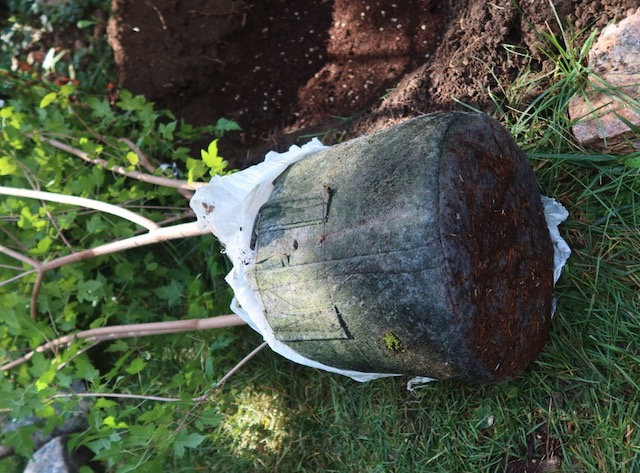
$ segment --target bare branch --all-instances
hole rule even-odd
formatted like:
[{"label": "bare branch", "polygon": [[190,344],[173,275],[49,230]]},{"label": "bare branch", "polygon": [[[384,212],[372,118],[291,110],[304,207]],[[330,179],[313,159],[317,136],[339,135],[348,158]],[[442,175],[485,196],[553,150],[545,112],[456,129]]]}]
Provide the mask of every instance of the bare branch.
[{"label": "bare branch", "polygon": [[151,230],[156,230],[160,227],[154,222],[133,212],[118,206],[91,199],[33,190],[0,186],[0,194],[55,202],[77,206],[94,209],[106,213],[118,216]]},{"label": "bare branch", "polygon": [[[74,155],[82,159],[87,162],[98,165],[106,169],[119,174],[148,183],[179,189],[194,190],[205,185],[205,182],[194,182],[189,185],[188,181],[171,179],[165,177],[157,176],[136,171],[130,171],[120,165],[110,166],[107,161],[99,158],[91,158],[88,154],[81,150],[73,147],[54,139],[40,136],[40,139],[57,149]],[[31,132],[28,136],[34,136]]]},{"label": "bare branch", "polygon": [[8,248],[3,245],[0,245],[0,252],[1,252],[13,258],[31,266],[36,269],[42,266],[40,262],[22,254]]},{"label": "bare branch", "polygon": [[176,239],[202,235],[210,233],[208,230],[204,230],[199,228],[196,222],[188,222],[190,223],[181,224],[151,231],[145,234],[109,243],[90,249],[85,250],[55,259],[42,264],[42,270],[45,271],[63,266],[63,265],[88,259],[99,256],[156,243]]},{"label": "bare branch", "polygon": [[32,320],[36,321],[37,315],[37,302],[40,291],[44,278],[46,270],[38,269],[36,280],[34,283],[34,286],[32,290],[30,302],[30,313]]},{"label": "bare branch", "polygon": [[75,340],[84,340],[98,343],[103,341],[166,334],[215,329],[243,325],[244,321],[236,315],[224,315],[203,319],[191,319],[175,321],[122,325],[97,328],[66,335],[50,341],[42,345],[19,358],[0,367],[0,371],[7,371],[26,362],[37,353],[42,353],[66,347]]},{"label": "bare branch", "polygon": [[[121,393],[60,393],[52,396],[51,399],[58,398],[78,397],[93,398],[100,397],[107,398],[130,399],[146,400],[166,402],[175,402],[186,401],[182,398],[157,396],[149,395],[145,395]],[[267,346],[267,342],[264,342],[247,355],[228,372],[224,375],[222,379],[202,395],[190,399],[191,402],[200,403],[204,402],[208,399],[212,392],[218,389],[234,374],[238,371],[251,359],[258,353]]]},{"label": "bare branch", "polygon": [[145,234],[105,244],[100,246],[57,258],[44,263],[39,262],[5,247],[0,244],[0,251],[34,267],[34,270],[24,272],[10,279],[0,282],[1,287],[34,272],[39,272],[32,292],[30,312],[34,320],[37,313],[37,297],[46,271],[65,265],[124,250],[170,240],[208,234],[209,232],[198,227],[196,222],[182,224],[153,230]]},{"label": "bare branch", "polygon": [[[149,172],[153,174],[157,168],[149,160],[147,157],[137,145],[127,138],[121,138],[117,141],[125,143],[138,157],[140,164]],[[182,189],[178,189],[179,193],[188,200],[192,199],[193,192],[188,190]]]}]

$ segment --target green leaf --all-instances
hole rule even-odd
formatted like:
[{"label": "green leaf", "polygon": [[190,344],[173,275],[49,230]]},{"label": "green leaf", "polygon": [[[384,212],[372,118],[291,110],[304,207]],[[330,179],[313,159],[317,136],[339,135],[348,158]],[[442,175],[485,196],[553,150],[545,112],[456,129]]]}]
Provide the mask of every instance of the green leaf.
[{"label": "green leaf", "polygon": [[40,108],[43,109],[50,105],[51,103],[55,101],[58,95],[57,93],[53,92],[51,92],[43,97],[40,103]]},{"label": "green leaf", "polygon": [[104,398],[98,398],[95,402],[95,406],[96,408],[105,409],[115,407],[119,404],[118,403],[112,400]]},{"label": "green leaf", "polygon": [[185,448],[196,448],[204,441],[206,437],[200,434],[195,433],[191,433],[183,438],[181,438],[174,443],[173,448],[175,455],[179,458],[183,457],[185,452]]},{"label": "green leaf", "polygon": [[139,156],[134,152],[131,151],[126,154],[126,158],[129,162],[130,164],[134,166],[138,164],[139,160]]},{"label": "green leaf", "polygon": [[90,108],[92,112],[92,116],[96,118],[100,118],[114,115],[112,108],[107,100],[102,100],[96,97],[89,97],[86,101],[86,103]]},{"label": "green leaf", "polygon": [[117,423],[115,417],[111,416],[107,416],[102,422],[104,426],[110,427],[114,429],[126,428],[129,426],[124,422],[121,421]]},{"label": "green leaf", "polygon": [[124,89],[119,92],[119,100],[116,104],[118,107],[126,111],[131,111],[136,110],[139,106],[139,102],[135,100],[135,97],[128,90]]},{"label": "green leaf", "polygon": [[115,271],[115,276],[118,281],[126,282],[130,282],[134,280],[134,265],[124,260],[123,262],[116,264],[114,269]]},{"label": "green leaf", "polygon": [[200,413],[195,421],[194,425],[202,429],[207,428],[216,427],[222,423],[225,419],[224,415],[218,411],[218,408],[212,408],[204,411]]},{"label": "green leaf", "polygon": [[85,445],[97,455],[103,451],[111,447],[111,441],[106,438],[100,438],[94,441],[88,442]]},{"label": "green leaf", "polygon": [[187,163],[188,174],[187,172],[188,182],[191,183],[197,181],[206,174],[207,170],[204,161],[199,161],[191,158],[187,158]]},{"label": "green leaf", "polygon": [[13,115],[14,107],[10,106],[9,106],[1,108],[0,111],[0,118],[9,118]]},{"label": "green leaf", "polygon": [[99,371],[91,365],[91,364],[85,357],[80,357],[75,360],[75,367],[76,377],[92,382],[99,377]]},{"label": "green leaf", "polygon": [[214,167],[217,163],[216,159],[218,156],[218,139],[214,139],[209,145],[207,150],[201,150],[201,155],[202,159],[206,165],[210,167]]},{"label": "green leaf", "polygon": [[634,157],[630,157],[624,160],[625,165],[632,168],[640,168],[640,156],[636,156]]},{"label": "green leaf", "polygon": [[35,384],[38,391],[41,391],[46,388],[49,387],[52,382],[55,378],[56,372],[54,366],[51,366],[48,370],[39,377]]},{"label": "green leaf", "polygon": [[87,280],[79,283],[78,286],[77,298],[80,302],[84,301],[91,302],[95,301],[101,298],[103,294],[102,288],[104,284],[98,280]]},{"label": "green leaf", "polygon": [[221,132],[232,131],[241,131],[242,129],[237,122],[223,118],[219,118],[216,123],[215,128]]},{"label": "green leaf", "polygon": [[53,241],[47,234],[37,244],[36,248],[29,250],[29,254],[33,256],[41,256],[46,254],[49,250]]},{"label": "green leaf", "polygon": [[214,139],[209,145],[207,150],[201,150],[201,157],[204,164],[210,168],[210,175],[213,176],[217,174],[221,174],[225,169],[228,163],[220,156],[218,154],[218,139]]},{"label": "green leaf", "polygon": [[75,84],[71,83],[67,83],[60,88],[60,94],[63,96],[67,96],[71,95],[76,92],[76,88]]},{"label": "green leaf", "polygon": [[0,158],[0,176],[4,175],[8,175],[17,174],[18,166],[15,164],[13,159],[5,156]]},{"label": "green leaf", "polygon": [[79,20],[76,24],[77,28],[80,29],[85,29],[90,27],[96,24],[96,21],[92,20],[88,20],[84,19],[86,20]]},{"label": "green leaf", "polygon": [[30,361],[32,366],[29,369],[29,373],[35,377],[39,377],[46,372],[50,365],[48,361],[42,353],[34,353],[34,354]]},{"label": "green leaf", "polygon": [[167,301],[167,303],[171,308],[179,300],[182,295],[183,291],[183,286],[174,280],[169,285],[163,286],[158,288],[154,291],[159,298]]},{"label": "green leaf", "polygon": [[88,234],[97,234],[105,230],[106,226],[102,219],[98,214],[93,214],[90,219],[86,222],[85,227]]},{"label": "green leaf", "polygon": [[164,140],[171,141],[174,139],[173,133],[174,133],[177,125],[177,121],[173,121],[169,123],[165,125],[166,124],[160,124],[158,128],[158,130]]},{"label": "green leaf", "polygon": [[51,403],[49,403],[35,410],[37,416],[43,418],[49,418],[53,417],[56,413],[55,409]]},{"label": "green leaf", "polygon": [[10,446],[14,448],[16,453],[25,457],[29,457],[32,455],[34,448],[34,435],[38,429],[34,426],[25,426],[13,431],[7,431],[3,439],[6,446]]},{"label": "green leaf", "polygon": [[147,363],[146,362],[142,357],[136,357],[129,365],[125,370],[128,373],[133,375],[138,373],[142,371],[145,367]]},{"label": "green leaf", "polygon": [[145,423],[150,423],[159,420],[168,415],[168,409],[167,405],[160,404],[156,404],[152,409],[142,414],[138,418],[138,420]]}]

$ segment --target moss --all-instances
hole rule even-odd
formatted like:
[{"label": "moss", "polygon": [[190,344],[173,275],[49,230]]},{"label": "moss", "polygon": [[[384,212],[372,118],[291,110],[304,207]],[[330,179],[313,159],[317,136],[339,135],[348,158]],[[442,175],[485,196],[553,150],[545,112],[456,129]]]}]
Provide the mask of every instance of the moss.
[{"label": "moss", "polygon": [[402,343],[394,333],[390,332],[387,332],[383,335],[382,340],[385,346],[389,351],[394,352],[402,351],[404,348]]}]

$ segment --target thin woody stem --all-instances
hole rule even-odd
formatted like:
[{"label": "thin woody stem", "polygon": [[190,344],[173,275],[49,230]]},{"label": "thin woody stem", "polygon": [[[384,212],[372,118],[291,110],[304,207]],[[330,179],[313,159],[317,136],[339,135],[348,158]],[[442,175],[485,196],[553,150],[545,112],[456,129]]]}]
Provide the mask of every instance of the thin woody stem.
[{"label": "thin woody stem", "polygon": [[[148,395],[121,393],[60,393],[52,396],[52,398],[59,398],[78,397],[93,398],[98,397],[111,398],[128,399],[147,400],[165,402],[176,402],[185,401],[185,398],[168,397]],[[264,342],[247,355],[228,372],[223,377],[223,378],[201,396],[191,398],[190,402],[200,403],[204,402],[208,399],[212,392],[219,388],[234,374],[238,371],[251,359],[258,353],[267,346],[267,342]]]},{"label": "thin woody stem", "polygon": [[[122,393],[60,393],[52,396],[51,398],[59,398],[78,397],[91,398],[100,397],[109,398],[128,399],[147,400],[165,402],[176,402],[185,401],[184,398],[158,396],[150,395],[146,395]],[[267,346],[267,342],[264,342],[247,355],[228,372],[224,375],[222,379],[202,395],[190,399],[191,402],[200,403],[204,402],[208,399],[212,392],[219,388],[234,374],[238,371],[251,359],[258,353]]]},{"label": "thin woody stem", "polygon": [[91,199],[54,193],[24,189],[0,186],[0,194],[49,201],[77,206],[94,209],[106,213],[118,216],[151,230],[155,230],[160,227],[154,222],[133,212],[118,206]]},{"label": "thin woody stem", "polygon": [[[91,158],[88,154],[81,150],[51,138],[40,136],[39,138],[53,147],[60,150],[76,156],[89,163],[94,164],[121,175],[152,184],[179,189],[194,190],[207,184],[203,182],[194,182],[190,184],[188,181],[171,179],[153,175],[137,171],[130,171],[123,167],[118,165],[112,166],[105,160],[98,158]],[[33,137],[33,134],[28,135]]]},{"label": "thin woody stem", "polygon": [[164,228],[160,227],[145,234],[105,244],[100,246],[57,258],[44,263],[33,260],[10,249],[0,245],[0,251],[34,267],[34,271],[26,271],[8,280],[0,282],[0,287],[34,272],[39,273],[32,293],[31,304],[31,317],[35,320],[37,313],[37,297],[45,272],[65,265],[133,248],[170,240],[208,234],[207,230],[200,229],[195,221],[187,223]]},{"label": "thin woody stem", "polygon": [[[124,143],[138,156],[140,165],[144,168],[151,173],[155,172],[155,167],[150,161],[145,154],[137,145],[127,138],[121,138],[117,141]],[[178,192],[186,198],[186,199],[190,200],[193,195],[193,192],[188,190],[182,189],[178,189]]]},{"label": "thin woody stem", "polygon": [[63,265],[121,251],[132,248],[138,247],[169,240],[207,234],[211,232],[199,228],[196,222],[191,222],[164,228],[159,228],[145,234],[109,243],[90,249],[85,250],[55,259],[42,264],[42,270],[45,271],[63,266]]},{"label": "thin woody stem", "polygon": [[15,259],[31,266],[36,269],[42,266],[40,262],[22,254],[8,248],[3,245],[0,245],[0,252],[5,254]]},{"label": "thin woody stem", "polygon": [[244,321],[236,315],[225,315],[202,319],[191,319],[175,321],[122,325],[97,328],[66,335],[50,341],[42,345],[19,358],[0,367],[0,371],[7,371],[26,362],[37,353],[42,353],[58,349],[67,346],[75,340],[84,340],[98,343],[103,341],[146,336],[215,329],[243,325]]}]

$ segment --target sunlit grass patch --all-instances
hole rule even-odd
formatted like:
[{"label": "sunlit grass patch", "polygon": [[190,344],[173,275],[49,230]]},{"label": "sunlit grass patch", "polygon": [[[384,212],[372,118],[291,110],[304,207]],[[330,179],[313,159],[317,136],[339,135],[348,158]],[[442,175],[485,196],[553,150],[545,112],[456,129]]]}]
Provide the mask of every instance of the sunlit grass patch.
[{"label": "sunlit grass patch", "polygon": [[234,449],[238,452],[238,456],[273,455],[278,453],[282,447],[283,443],[287,438],[286,425],[287,416],[283,396],[276,392],[259,391],[248,386],[239,391],[235,397],[232,409],[233,413],[227,413],[227,418],[223,425],[225,431],[232,440]]}]

